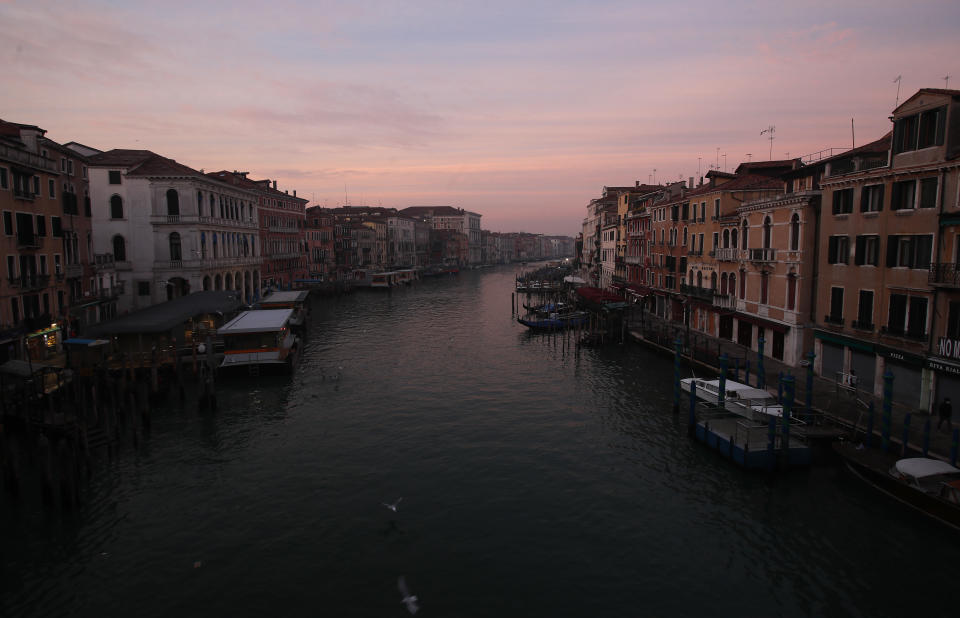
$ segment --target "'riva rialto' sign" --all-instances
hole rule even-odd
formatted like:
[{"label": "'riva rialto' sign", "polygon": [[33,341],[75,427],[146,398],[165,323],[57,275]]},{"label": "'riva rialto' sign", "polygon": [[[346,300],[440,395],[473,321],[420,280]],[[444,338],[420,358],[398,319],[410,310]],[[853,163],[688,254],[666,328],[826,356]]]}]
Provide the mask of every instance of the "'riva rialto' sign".
[{"label": "'riva rialto' sign", "polygon": [[938,355],[948,358],[960,360],[960,339],[952,339],[945,337],[940,337],[938,344]]}]

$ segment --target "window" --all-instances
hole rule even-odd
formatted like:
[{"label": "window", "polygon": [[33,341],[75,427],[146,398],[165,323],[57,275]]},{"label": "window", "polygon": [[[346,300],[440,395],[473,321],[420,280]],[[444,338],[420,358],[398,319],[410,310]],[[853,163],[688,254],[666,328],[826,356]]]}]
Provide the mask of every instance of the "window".
[{"label": "window", "polygon": [[742,223],[742,234],[741,245],[743,249],[748,249],[748,223],[745,219]]},{"label": "window", "polygon": [[857,320],[853,327],[868,330],[873,330],[873,314],[874,292],[869,290],[859,290],[859,299]]},{"label": "window", "polygon": [[763,229],[762,248],[771,248],[772,230],[772,223],[769,216],[765,218],[763,224]]},{"label": "window", "polygon": [[795,273],[788,274],[787,283],[788,288],[787,309],[790,310],[795,310],[796,304],[796,299],[797,277]]},{"label": "window", "polygon": [[907,336],[917,338],[924,338],[926,333],[926,325],[928,298],[917,296],[911,296],[909,304],[909,311],[907,327]]},{"label": "window", "polygon": [[828,264],[847,264],[849,257],[849,238],[846,236],[830,236],[828,240]]},{"label": "window", "polygon": [[179,233],[174,232],[169,235],[169,242],[170,260],[174,260],[177,261],[182,260],[181,241]]},{"label": "window", "polygon": [[714,217],[719,219],[720,215],[720,199],[716,198],[714,202]]},{"label": "window", "polygon": [[67,163],[67,174],[69,175],[73,175],[74,171],[74,164],[72,160],[68,160]]},{"label": "window", "polygon": [[861,199],[860,212],[878,212],[882,210],[884,193],[884,185],[870,185],[863,187],[861,194]]},{"label": "window", "polygon": [[718,248],[719,242],[719,234],[718,232],[714,232],[712,238],[712,249],[714,252]]},{"label": "window", "polygon": [[839,324],[843,324],[843,306],[844,288],[840,287],[831,287],[830,309],[830,313],[827,317],[826,321],[830,323]]},{"label": "window", "polygon": [[938,177],[931,177],[929,178],[920,179],[920,208],[934,208],[936,204],[938,188]]},{"label": "window", "polygon": [[915,206],[916,180],[907,180],[893,183],[892,187],[891,210],[898,210],[913,209]]},{"label": "window", "polygon": [[46,232],[45,215],[36,215],[36,223],[37,235],[43,237],[47,236]]},{"label": "window", "polygon": [[49,198],[56,198],[56,181],[53,179],[48,179],[48,184]]},{"label": "window", "polygon": [[932,255],[933,235],[889,235],[887,243],[887,267],[900,267],[922,269],[926,270],[930,266]]},{"label": "window", "polygon": [[944,144],[946,113],[946,107],[941,107],[936,109],[919,113],[918,132],[916,143],[916,147],[920,149]]},{"label": "window", "polygon": [[150,296],[150,281],[137,281],[137,290],[138,296]]},{"label": "window", "polygon": [[838,190],[834,191],[832,201],[832,211],[834,215],[852,213],[853,209],[853,188]]},{"label": "window", "polygon": [[[740,299],[745,299],[745,292],[746,274],[745,270],[740,270],[740,286],[739,293]],[[731,287],[735,287],[735,283],[736,283],[734,275],[731,275]]]},{"label": "window", "polygon": [[9,255],[7,258],[7,275],[9,279],[14,279],[16,275],[16,260],[15,256]]},{"label": "window", "polygon": [[946,332],[946,337],[952,339],[960,339],[960,301],[950,301]]},{"label": "window", "polygon": [[879,236],[875,235],[860,235],[856,237],[855,254],[855,265],[867,265],[878,266],[879,240]]},{"label": "window", "polygon": [[123,219],[123,207],[122,198],[118,195],[113,195],[110,199],[110,213],[111,219]]},{"label": "window", "polygon": [[9,189],[8,173],[6,168],[0,167],[0,189],[5,189],[3,190]]},{"label": "window", "polygon": [[40,195],[40,177],[38,176],[34,176],[33,179],[33,194],[36,195]]},{"label": "window", "polygon": [[180,214],[179,207],[179,193],[174,189],[170,189],[166,191],[167,214],[171,216],[175,216]]},{"label": "window", "polygon": [[906,322],[907,306],[907,296],[903,294],[891,294],[889,304],[887,332],[893,334],[902,334],[904,331],[904,326]]},{"label": "window", "polygon": [[61,218],[55,216],[51,218],[51,235],[57,238],[62,237],[62,227]]},{"label": "window", "polygon": [[114,260],[121,262],[126,261],[125,241],[122,235],[117,235],[112,238]]},{"label": "window", "polygon": [[121,171],[117,170],[110,170],[108,173],[108,183],[112,185],[121,185]]},{"label": "window", "polygon": [[897,120],[894,125],[893,148],[894,154],[906,151],[915,150],[917,145],[917,139],[918,115],[912,115]]},{"label": "window", "polygon": [[795,251],[799,250],[800,222],[799,214],[795,213],[791,216],[790,227],[790,250]]},{"label": "window", "polygon": [[13,236],[13,222],[12,213],[9,211],[3,211],[3,220],[4,234],[8,236]]},{"label": "window", "polygon": [[768,304],[769,279],[769,274],[766,272],[762,272],[761,275],[760,298],[760,304]]}]

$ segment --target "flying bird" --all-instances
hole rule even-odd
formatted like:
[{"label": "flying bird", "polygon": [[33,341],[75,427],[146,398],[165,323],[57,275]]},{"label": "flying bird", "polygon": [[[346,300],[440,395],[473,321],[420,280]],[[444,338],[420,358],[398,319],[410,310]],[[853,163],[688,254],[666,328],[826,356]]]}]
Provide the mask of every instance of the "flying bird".
[{"label": "flying bird", "polygon": [[407,587],[404,575],[398,578],[398,589],[402,596],[403,597],[401,602],[406,605],[411,614],[416,614],[419,609],[418,603],[418,597],[415,595],[411,595]]},{"label": "flying bird", "polygon": [[383,506],[394,512],[398,512],[398,506],[401,500],[402,500],[402,496],[395,501],[396,502],[390,503],[382,503]]}]

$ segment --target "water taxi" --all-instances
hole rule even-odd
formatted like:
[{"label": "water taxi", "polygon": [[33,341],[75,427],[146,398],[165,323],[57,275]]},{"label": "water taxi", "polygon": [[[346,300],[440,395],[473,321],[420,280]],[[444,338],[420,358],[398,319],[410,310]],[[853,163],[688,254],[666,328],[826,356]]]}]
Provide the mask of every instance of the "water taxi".
[{"label": "water taxi", "polygon": [[290,321],[294,314],[293,308],[244,311],[216,331],[224,340],[224,357],[220,367],[225,368],[247,367],[257,371],[261,368],[272,368],[292,371],[296,363],[299,340],[290,330]]}]

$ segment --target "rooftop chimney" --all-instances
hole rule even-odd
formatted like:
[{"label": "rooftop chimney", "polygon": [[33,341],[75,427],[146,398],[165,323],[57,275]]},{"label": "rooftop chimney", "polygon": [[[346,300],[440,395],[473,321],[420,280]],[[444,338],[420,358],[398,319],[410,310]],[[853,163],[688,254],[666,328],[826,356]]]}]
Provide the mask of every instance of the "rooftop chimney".
[{"label": "rooftop chimney", "polygon": [[293,190],[293,196],[296,197],[297,195],[296,190]]},{"label": "rooftop chimney", "polygon": [[273,182],[273,189],[276,190],[277,190],[277,182],[275,179]]},{"label": "rooftop chimney", "polygon": [[635,186],[638,187],[640,186],[640,182],[638,179]]},{"label": "rooftop chimney", "polygon": [[694,177],[689,177],[688,181],[689,183],[689,188],[692,189],[694,188]]}]

